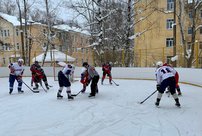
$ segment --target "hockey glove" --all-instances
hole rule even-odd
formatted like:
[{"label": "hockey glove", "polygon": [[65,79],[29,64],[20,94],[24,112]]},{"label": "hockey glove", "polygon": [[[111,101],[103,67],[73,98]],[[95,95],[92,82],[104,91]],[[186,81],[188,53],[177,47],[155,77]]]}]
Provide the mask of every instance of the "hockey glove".
[{"label": "hockey glove", "polygon": [[17,81],[21,81],[22,79],[22,75],[19,75],[16,77]]},{"label": "hockey glove", "polygon": [[156,87],[157,90],[160,91],[160,85],[157,84]]},{"label": "hockey glove", "polygon": [[87,82],[83,85],[88,86],[89,84],[89,82]]}]

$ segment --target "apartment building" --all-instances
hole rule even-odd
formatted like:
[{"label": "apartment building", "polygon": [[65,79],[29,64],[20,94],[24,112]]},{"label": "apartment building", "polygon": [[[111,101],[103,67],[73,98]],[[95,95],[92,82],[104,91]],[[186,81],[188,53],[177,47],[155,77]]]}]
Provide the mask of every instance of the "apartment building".
[{"label": "apartment building", "polygon": [[[186,60],[184,54],[184,47],[183,47],[179,20],[178,21],[179,9],[179,3],[176,3],[176,10],[174,15],[174,0],[143,0],[135,5],[135,15],[136,13],[135,22],[136,22],[135,29],[136,36],[135,41],[135,50],[134,48],[135,56],[135,62],[134,62],[137,67],[153,67],[157,61],[161,61],[173,64],[172,60],[176,60],[176,66],[181,67],[186,67]],[[191,27],[193,19],[191,11],[186,14],[183,14],[187,12],[183,12],[182,16],[183,22],[183,28],[184,36],[186,41],[187,51],[191,51],[189,49],[190,44],[192,43],[195,46],[194,51],[194,56],[192,66],[198,68],[202,67],[202,57],[201,53],[202,49],[202,28],[199,28],[196,32],[195,42],[191,42],[192,35]],[[200,26],[202,23],[202,8],[196,9],[196,17],[198,18],[196,22],[196,26]],[[185,0],[184,10],[189,10],[190,4],[188,0]],[[176,36],[175,36],[173,27],[176,26]],[[174,46],[174,37],[176,37],[176,46]],[[176,23],[173,22],[176,17]]]},{"label": "apartment building", "polygon": [[83,62],[89,62],[89,64],[93,64],[92,50],[93,49],[89,48],[90,33],[88,31],[79,29],[79,28],[74,27],[70,27],[67,25],[58,25],[54,26],[55,29],[60,31],[58,36],[60,40],[60,51],[68,52],[66,53],[75,58],[76,58],[75,65],[81,66]]},{"label": "apartment building", "polygon": [[[90,64],[93,61],[91,55],[91,49],[87,48],[89,44],[90,34],[85,31],[83,31],[77,28],[70,27],[66,25],[60,26],[56,26],[52,27],[50,31],[50,36],[48,40],[48,26],[44,24],[39,23],[32,21],[28,21],[26,31],[27,29],[27,37],[24,32],[24,37],[21,37],[21,33],[25,30],[24,25],[23,26],[23,31],[20,28],[20,23],[17,17],[8,15],[0,12],[0,30],[1,34],[0,35],[0,66],[7,66],[8,63],[16,61],[18,58],[22,58],[23,52],[26,57],[27,64],[32,63],[32,59],[41,54],[46,50],[46,46],[49,42],[49,49],[56,49],[66,54],[75,58],[77,60],[73,63],[77,66],[81,66],[84,61],[88,61]],[[24,50],[22,47],[22,38],[24,43]],[[65,27],[69,29],[66,30],[64,29]]]}]

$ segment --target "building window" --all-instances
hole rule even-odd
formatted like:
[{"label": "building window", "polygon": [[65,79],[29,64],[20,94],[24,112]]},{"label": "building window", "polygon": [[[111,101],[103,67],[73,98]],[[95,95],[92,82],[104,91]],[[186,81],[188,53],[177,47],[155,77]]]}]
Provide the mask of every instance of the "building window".
[{"label": "building window", "polygon": [[187,49],[191,49],[191,42],[188,42],[187,45]]},{"label": "building window", "polygon": [[174,0],[167,0],[167,10],[172,11],[174,10]]},{"label": "building window", "polygon": [[202,50],[202,42],[199,42],[199,49]]},{"label": "building window", "polygon": [[202,26],[200,29],[200,34],[202,34]]},{"label": "building window", "polygon": [[2,29],[1,31],[1,36],[3,37],[4,36],[3,31]]},{"label": "building window", "polygon": [[192,34],[192,27],[188,27],[188,34]]},{"label": "building window", "polygon": [[7,35],[10,36],[10,32],[11,31],[7,30]]},{"label": "building window", "polygon": [[81,36],[81,43],[80,44],[82,48],[83,45],[83,38]]},{"label": "building window", "polygon": [[174,39],[172,38],[166,38],[166,47],[172,47],[174,43],[173,44]]},{"label": "building window", "polygon": [[18,42],[16,45],[16,50],[20,50],[20,47]]},{"label": "building window", "polygon": [[201,64],[202,64],[202,57],[199,57],[198,59],[198,63]]},{"label": "building window", "polygon": [[16,29],[16,36],[19,36],[19,29]]},{"label": "building window", "polygon": [[167,26],[166,24],[167,29],[172,29],[173,28],[174,20],[175,19],[167,19]]},{"label": "building window", "polygon": [[192,14],[192,10],[191,12],[190,10],[188,14],[190,19],[194,18],[193,17]]},{"label": "building window", "polygon": [[9,44],[5,43],[3,46],[3,50],[6,51],[10,51],[10,49]]},{"label": "building window", "polygon": [[200,10],[200,16],[202,19],[202,10]]},{"label": "building window", "polygon": [[46,29],[43,29],[43,33],[45,36],[46,32]]},{"label": "building window", "polygon": [[7,37],[7,32],[8,31],[4,30],[4,36]]}]

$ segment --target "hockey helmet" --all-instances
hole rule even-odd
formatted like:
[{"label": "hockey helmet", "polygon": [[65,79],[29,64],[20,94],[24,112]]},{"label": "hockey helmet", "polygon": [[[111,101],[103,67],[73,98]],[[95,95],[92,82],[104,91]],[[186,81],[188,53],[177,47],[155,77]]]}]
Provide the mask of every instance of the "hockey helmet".
[{"label": "hockey helmet", "polygon": [[163,66],[163,62],[162,61],[158,61],[156,64],[157,67],[159,67]]},{"label": "hockey helmet", "polygon": [[39,64],[39,62],[37,61],[33,62],[36,64]]},{"label": "hockey helmet", "polygon": [[21,66],[23,64],[24,60],[20,58],[19,60],[18,58],[18,64]]},{"label": "hockey helmet", "polygon": [[18,58],[18,62],[24,63],[22,62],[24,62],[24,60],[20,58],[19,60]]},{"label": "hockey helmet", "polygon": [[68,68],[72,68],[72,65],[71,64],[67,64]]},{"label": "hockey helmet", "polygon": [[88,66],[88,63],[86,62],[84,62],[82,66],[84,67]]}]

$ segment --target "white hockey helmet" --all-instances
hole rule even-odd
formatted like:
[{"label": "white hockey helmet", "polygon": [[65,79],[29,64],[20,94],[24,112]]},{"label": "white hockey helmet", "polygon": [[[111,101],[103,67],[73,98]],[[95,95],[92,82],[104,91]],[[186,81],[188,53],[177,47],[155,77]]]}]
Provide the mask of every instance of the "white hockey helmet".
[{"label": "white hockey helmet", "polygon": [[18,58],[18,62],[22,62],[23,64],[24,60],[20,58],[19,60]]},{"label": "white hockey helmet", "polygon": [[157,67],[159,67],[163,66],[163,62],[162,61],[158,61],[156,64]]},{"label": "white hockey helmet", "polygon": [[75,65],[73,64],[71,64],[73,70],[75,70]]}]

